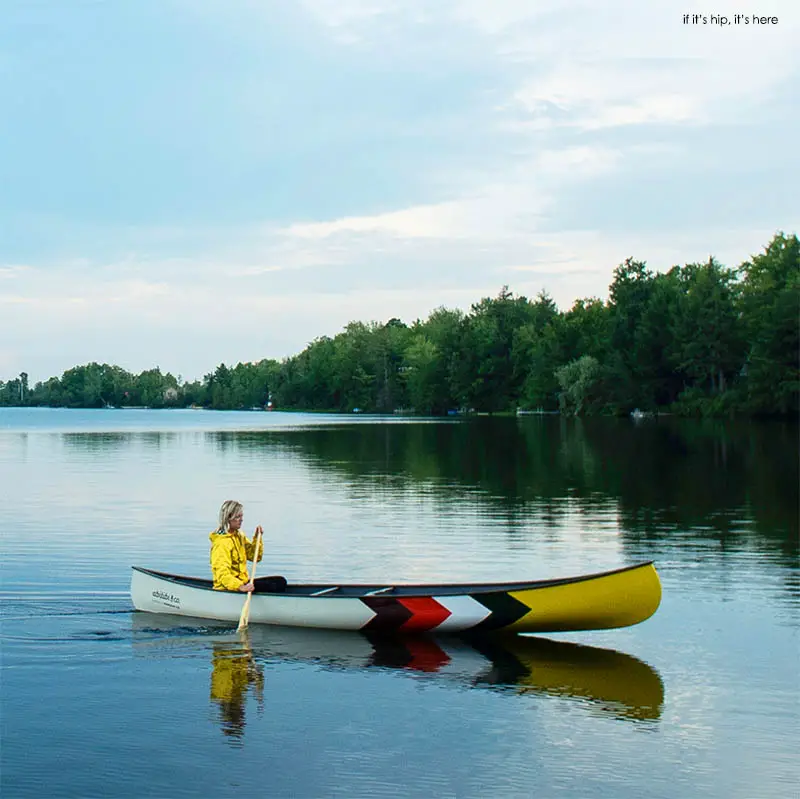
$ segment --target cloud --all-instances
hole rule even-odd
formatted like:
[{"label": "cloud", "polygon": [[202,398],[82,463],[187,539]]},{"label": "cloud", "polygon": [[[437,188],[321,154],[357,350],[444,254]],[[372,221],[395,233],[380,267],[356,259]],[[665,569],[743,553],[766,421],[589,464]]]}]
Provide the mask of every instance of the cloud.
[{"label": "cloud", "polygon": [[[451,38],[471,42],[465,31],[477,32],[496,60],[513,64],[518,84],[498,110],[526,117],[530,130],[544,130],[554,126],[568,126],[590,131],[623,126],[663,124],[708,123],[741,114],[743,101],[750,107],[762,106],[770,92],[796,73],[800,61],[795,44],[800,22],[789,0],[775,0],[768,11],[779,18],[778,26],[733,25],[734,14],[752,15],[753,7],[747,0],[732,0],[721,10],[731,22],[726,26],[683,23],[684,13],[710,14],[700,2],[688,2],[678,9],[672,0],[657,0],[644,4],[635,0],[617,0],[599,5],[585,0],[531,3],[524,0],[449,0],[435,5],[411,0],[401,3],[352,0],[340,4],[323,0],[306,0],[303,7],[341,41],[366,44],[377,52],[395,52],[391,45],[396,36],[407,41],[409,28],[447,30]],[[384,23],[389,16],[394,26]]]},{"label": "cloud", "polygon": [[25,274],[29,269],[29,267],[24,265],[7,265],[5,266],[0,266],[0,280],[5,279],[13,279]]},{"label": "cloud", "polygon": [[453,201],[416,206],[370,216],[348,217],[327,221],[290,225],[281,232],[291,238],[321,240],[349,235],[355,246],[362,246],[370,237],[388,239],[428,239],[484,241],[521,233],[523,228],[533,229],[532,219],[546,210],[551,203],[558,183],[590,180],[613,171],[620,160],[621,154],[608,148],[582,146],[553,150],[545,150],[531,159],[521,159],[515,166],[513,175],[501,169],[495,179],[474,188],[472,192]]},{"label": "cloud", "polygon": [[286,235],[306,239],[315,239],[326,238],[339,233],[370,233],[379,232],[398,236],[414,238],[456,236],[463,226],[465,202],[450,202],[416,207],[371,216],[347,217],[333,221],[290,225],[285,231]]},{"label": "cloud", "polygon": [[302,0],[302,5],[309,15],[324,25],[333,28],[353,27],[362,24],[367,21],[373,21],[377,17],[392,9],[392,4],[375,0]]},{"label": "cloud", "polygon": [[[655,124],[674,124],[698,120],[705,109],[697,98],[675,90],[675,85],[681,85],[681,67],[673,63],[661,64],[656,68],[640,65],[584,63],[563,65],[541,78],[531,80],[515,92],[511,102],[534,123],[546,119],[551,124],[569,126],[590,130],[627,125]],[[642,74],[648,71],[653,73],[648,76]]]}]

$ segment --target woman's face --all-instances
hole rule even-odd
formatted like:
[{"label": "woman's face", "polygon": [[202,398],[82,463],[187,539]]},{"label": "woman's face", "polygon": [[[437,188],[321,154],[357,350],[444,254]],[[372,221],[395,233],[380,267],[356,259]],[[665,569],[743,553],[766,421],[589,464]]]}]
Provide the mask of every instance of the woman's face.
[{"label": "woman's face", "polygon": [[241,510],[229,519],[229,528],[231,532],[237,532],[241,527],[243,519],[243,511]]}]

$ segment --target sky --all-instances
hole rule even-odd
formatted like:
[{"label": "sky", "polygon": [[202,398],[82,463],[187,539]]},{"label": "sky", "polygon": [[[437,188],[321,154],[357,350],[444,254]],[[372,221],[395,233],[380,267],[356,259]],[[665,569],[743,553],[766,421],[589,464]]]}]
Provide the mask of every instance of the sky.
[{"label": "sky", "polygon": [[[712,4],[670,0],[179,0],[3,0],[0,16],[0,380],[27,371],[32,384],[89,361],[115,363],[135,373],[156,366],[190,381],[219,365],[291,356],[319,336],[336,336],[349,321],[423,320],[437,307],[464,309],[503,288],[531,298],[545,289],[564,311],[578,298],[606,297],[615,266],[631,256],[656,272],[711,256],[734,267],[761,251],[777,231],[798,232],[800,217],[800,48],[800,7],[792,0],[729,0]],[[777,24],[734,24],[734,14],[777,16]],[[712,24],[710,13],[726,15],[728,25]]]}]

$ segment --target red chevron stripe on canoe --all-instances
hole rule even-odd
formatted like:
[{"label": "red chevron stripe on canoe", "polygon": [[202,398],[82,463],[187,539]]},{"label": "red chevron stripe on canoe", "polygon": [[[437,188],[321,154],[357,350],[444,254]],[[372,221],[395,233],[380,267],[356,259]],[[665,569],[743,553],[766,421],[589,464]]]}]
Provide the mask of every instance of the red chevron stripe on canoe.
[{"label": "red chevron stripe on canoe", "polygon": [[420,631],[432,629],[440,624],[451,615],[451,611],[430,597],[398,598],[399,603],[413,614],[399,629],[403,631]]}]

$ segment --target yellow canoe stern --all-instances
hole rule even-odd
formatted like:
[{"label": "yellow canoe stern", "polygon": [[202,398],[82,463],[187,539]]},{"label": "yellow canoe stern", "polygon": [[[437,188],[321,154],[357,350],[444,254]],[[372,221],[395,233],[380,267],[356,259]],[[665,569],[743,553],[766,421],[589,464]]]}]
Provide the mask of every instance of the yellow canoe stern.
[{"label": "yellow canoe stern", "polygon": [[637,567],[607,574],[592,576],[553,585],[510,592],[510,596],[529,607],[530,611],[505,629],[510,632],[548,632],[608,629],[630,626],[642,622],[654,614],[660,604],[662,593],[660,580],[653,563],[647,563]]}]

